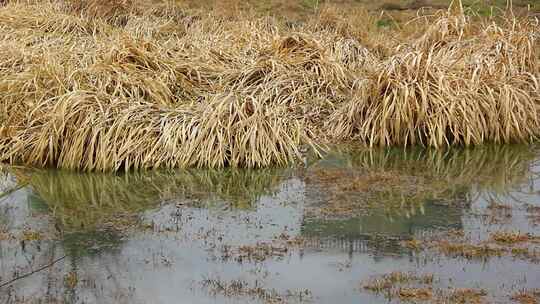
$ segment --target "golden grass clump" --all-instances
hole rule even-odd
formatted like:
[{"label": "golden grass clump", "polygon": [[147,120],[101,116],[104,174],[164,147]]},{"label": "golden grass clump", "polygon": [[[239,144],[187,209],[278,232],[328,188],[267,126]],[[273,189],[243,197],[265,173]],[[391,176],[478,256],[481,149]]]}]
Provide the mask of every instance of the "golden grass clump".
[{"label": "golden grass clump", "polygon": [[134,7],[135,8],[133,0],[93,0],[89,1],[79,0],[69,0],[63,2],[68,11],[85,15],[90,18],[102,18],[111,21],[122,17],[126,18]]},{"label": "golden grass clump", "polygon": [[327,142],[356,140],[369,145],[419,145],[439,147],[451,145],[476,145],[488,142],[529,142],[539,134],[540,74],[537,20],[508,16],[495,20],[474,21],[460,10],[442,11],[392,30],[377,28],[377,17],[362,9],[346,11],[324,6],[311,21],[292,24],[272,17],[256,17],[242,12],[231,14],[185,11],[171,3],[154,3],[132,0],[100,1],[8,1],[0,10],[0,161],[30,165],[101,171],[136,168],[179,167],[260,167],[288,164],[302,159],[303,145],[319,150]]},{"label": "golden grass clump", "polygon": [[527,142],[537,138],[540,131],[539,111],[540,107],[538,21],[513,19],[481,25],[476,24],[463,15],[456,16],[448,11],[427,27],[426,33],[415,41],[398,45],[394,55],[382,61],[363,89],[361,94],[345,104],[331,116],[329,124],[337,138],[356,138],[371,145],[391,146],[396,145],[418,145],[440,147],[452,145],[476,145],[488,142],[502,143]]},{"label": "golden grass clump", "polygon": [[300,121],[288,119],[286,111],[261,105],[257,101],[249,102],[233,96],[217,96],[210,101],[199,104],[191,104],[171,110],[164,110],[154,104],[124,100],[103,100],[96,95],[71,93],[62,96],[51,106],[46,103],[36,106],[34,115],[30,114],[25,129],[16,134],[20,140],[14,142],[2,152],[9,158],[39,166],[58,166],[63,168],[106,171],[129,168],[186,167],[222,167],[226,166],[245,167],[256,167],[288,163],[301,156],[298,148],[302,142],[309,140]]}]

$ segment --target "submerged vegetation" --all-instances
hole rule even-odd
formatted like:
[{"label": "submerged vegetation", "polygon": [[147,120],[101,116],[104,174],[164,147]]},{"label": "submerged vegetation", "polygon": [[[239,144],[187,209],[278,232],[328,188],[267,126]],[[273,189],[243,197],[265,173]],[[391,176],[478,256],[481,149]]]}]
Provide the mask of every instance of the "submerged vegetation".
[{"label": "submerged vegetation", "polygon": [[174,4],[142,1],[6,1],[0,2],[0,160],[40,167],[49,166],[96,171],[166,167],[261,167],[287,164],[302,159],[307,148],[320,152],[325,145],[337,141],[353,141],[372,146],[419,145],[437,147],[494,143],[528,142],[540,136],[540,53],[538,20],[530,16],[515,17],[509,10],[496,17],[480,17],[469,14],[457,0],[451,8],[430,13],[394,27],[378,26],[381,22],[377,15],[360,8],[344,10],[327,6],[317,7],[316,17],[304,22],[292,22],[272,17],[260,17],[243,12],[224,14],[216,10],[202,12],[182,9]]}]

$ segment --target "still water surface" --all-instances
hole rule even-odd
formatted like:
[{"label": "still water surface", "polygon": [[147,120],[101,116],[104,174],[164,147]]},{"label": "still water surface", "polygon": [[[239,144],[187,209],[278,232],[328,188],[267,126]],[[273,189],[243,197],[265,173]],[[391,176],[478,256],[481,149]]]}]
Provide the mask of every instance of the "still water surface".
[{"label": "still water surface", "polygon": [[[531,146],[504,146],[440,152],[420,150],[386,150],[367,152],[336,151],[321,160],[310,160],[305,167],[267,170],[196,170],[119,174],[94,174],[4,167],[0,184],[0,233],[0,284],[45,267],[49,267],[0,288],[0,303],[252,303],[277,301],[250,295],[225,295],[211,292],[203,282],[211,280],[225,282],[240,281],[280,294],[284,303],[382,303],[388,300],[383,296],[364,291],[361,283],[375,276],[394,271],[413,271],[420,274],[432,274],[437,278],[435,286],[440,289],[465,287],[485,289],[488,302],[508,303],[510,294],[517,290],[540,287],[540,267],[537,262],[510,256],[470,259],[443,256],[433,252],[409,250],[401,245],[403,241],[430,236],[449,230],[462,230],[474,241],[483,241],[494,231],[516,231],[540,235],[540,220],[528,211],[540,206],[540,152]],[[226,253],[240,247],[272,243],[284,239],[302,239],[302,245],[258,259],[234,256]],[[489,205],[494,202],[512,207],[504,216],[493,217]]]}]

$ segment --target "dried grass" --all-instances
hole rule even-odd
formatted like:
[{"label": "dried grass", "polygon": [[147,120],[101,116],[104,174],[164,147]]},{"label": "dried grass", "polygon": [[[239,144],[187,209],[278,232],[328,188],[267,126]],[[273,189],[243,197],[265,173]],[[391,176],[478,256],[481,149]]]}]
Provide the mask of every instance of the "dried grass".
[{"label": "dried grass", "polygon": [[375,74],[368,78],[360,94],[346,103],[332,115],[329,124],[335,137],[343,139],[352,138],[374,145],[386,146],[397,145],[420,145],[438,147],[453,145],[477,145],[487,142],[501,143],[528,142],[538,138],[540,89],[539,84],[538,20],[522,19],[506,19],[500,23],[476,24],[463,15],[449,11],[443,13],[432,23],[428,24],[424,35],[408,43],[402,43],[395,48],[395,54],[380,63]]},{"label": "dried grass", "polygon": [[[153,4],[134,0],[94,1],[9,1],[0,8],[0,161],[34,166],[103,171],[167,167],[263,167],[288,164],[302,159],[305,145],[319,152],[327,142],[356,140],[369,145],[421,145],[439,147],[451,145],[476,145],[484,143],[530,142],[540,134],[539,34],[537,20],[507,16],[495,22],[473,22],[459,10],[442,11],[431,17],[421,18],[391,33],[377,29],[376,18],[362,9],[347,12],[324,6],[312,21],[294,26],[271,17],[255,18],[250,15],[186,12],[170,3]],[[424,33],[420,38],[411,33],[420,31]]]}]

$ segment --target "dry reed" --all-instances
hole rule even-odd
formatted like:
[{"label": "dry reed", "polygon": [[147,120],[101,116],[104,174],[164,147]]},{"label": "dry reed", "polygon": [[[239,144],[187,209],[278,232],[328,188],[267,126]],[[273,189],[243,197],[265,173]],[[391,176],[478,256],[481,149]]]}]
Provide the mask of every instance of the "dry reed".
[{"label": "dry reed", "polygon": [[420,145],[437,147],[533,141],[540,134],[540,56],[538,19],[507,15],[495,20],[474,21],[460,10],[441,11],[414,21],[395,30],[381,30],[376,27],[377,18],[362,9],[346,12],[325,6],[312,21],[295,25],[269,17],[258,18],[242,13],[225,15],[214,12],[186,12],[171,4],[118,0],[112,1],[9,1],[0,8],[0,160],[34,166],[103,171],[166,167],[261,167],[290,164],[303,158],[304,145],[318,151],[328,142],[353,140],[370,145]]}]

